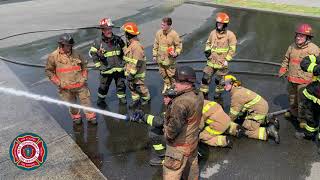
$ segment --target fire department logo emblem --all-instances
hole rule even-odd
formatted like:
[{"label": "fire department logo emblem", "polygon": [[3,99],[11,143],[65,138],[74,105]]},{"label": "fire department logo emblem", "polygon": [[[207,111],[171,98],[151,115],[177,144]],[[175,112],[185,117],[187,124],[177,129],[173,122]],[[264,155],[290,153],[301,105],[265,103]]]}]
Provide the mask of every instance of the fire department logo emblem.
[{"label": "fire department logo emblem", "polygon": [[9,149],[10,157],[13,163],[19,168],[25,170],[33,170],[38,168],[45,162],[47,155],[47,148],[46,144],[41,137],[35,134],[31,133],[25,133],[17,136],[12,142]]}]

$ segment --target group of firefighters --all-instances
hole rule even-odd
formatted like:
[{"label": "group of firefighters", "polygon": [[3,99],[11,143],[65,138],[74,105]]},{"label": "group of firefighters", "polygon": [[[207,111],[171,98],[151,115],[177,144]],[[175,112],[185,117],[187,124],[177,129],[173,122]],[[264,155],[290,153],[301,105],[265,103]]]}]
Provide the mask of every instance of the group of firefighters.
[{"label": "group of firefighters", "polygon": [[[153,156],[150,161],[150,165],[163,165],[163,179],[197,179],[199,175],[198,160],[198,142],[218,147],[232,147],[232,142],[228,135],[239,137],[245,136],[251,138],[263,140],[274,139],[276,143],[280,143],[279,130],[279,121],[275,118],[268,118],[268,102],[258,94],[242,86],[241,82],[235,76],[228,74],[228,63],[235,56],[237,40],[235,34],[228,29],[229,17],[226,13],[221,12],[217,14],[215,28],[210,34],[205,47],[204,53],[207,59],[207,63],[203,71],[202,80],[199,89],[195,87],[196,79],[196,73],[190,66],[176,66],[176,59],[182,52],[182,42],[179,35],[172,27],[172,19],[168,17],[162,18],[161,29],[156,33],[152,52],[153,58],[159,66],[159,71],[164,83],[162,93],[166,111],[160,116],[146,114],[140,110],[136,110],[128,115],[128,121],[140,123],[150,124],[150,137],[153,144]],[[143,47],[137,38],[140,33],[137,24],[130,22],[125,23],[122,27],[125,34],[125,42],[121,37],[114,34],[112,30],[114,25],[110,19],[105,18],[100,21],[101,36],[95,40],[89,51],[96,68],[100,70],[100,83],[97,104],[101,109],[106,107],[105,99],[112,81],[114,78],[117,91],[117,96],[121,104],[127,104],[126,89],[126,83],[130,91],[132,102],[128,108],[133,108],[145,105],[150,102],[150,93],[144,82],[146,75],[146,59]],[[319,140],[318,129],[320,117],[320,66],[319,47],[311,42],[313,36],[311,25],[303,24],[296,29],[295,41],[288,49],[279,72],[279,77],[286,77],[288,81],[288,86],[290,109],[284,116],[299,123],[300,129],[296,132],[296,137],[301,138]],[[91,106],[90,92],[87,86],[88,73],[87,66],[88,62],[79,54],[72,49],[75,42],[71,35],[63,34],[58,41],[59,48],[49,55],[46,66],[46,73],[50,80],[57,86],[62,99],[69,102],[75,102],[79,100],[82,105]],[[214,99],[219,99],[223,91],[230,92],[231,100],[230,111],[228,115],[219,103],[208,100],[209,85],[214,75],[216,86]],[[80,109],[69,108],[70,114],[75,124],[82,124]],[[95,112],[84,111],[87,121],[92,124],[97,124]]]}]

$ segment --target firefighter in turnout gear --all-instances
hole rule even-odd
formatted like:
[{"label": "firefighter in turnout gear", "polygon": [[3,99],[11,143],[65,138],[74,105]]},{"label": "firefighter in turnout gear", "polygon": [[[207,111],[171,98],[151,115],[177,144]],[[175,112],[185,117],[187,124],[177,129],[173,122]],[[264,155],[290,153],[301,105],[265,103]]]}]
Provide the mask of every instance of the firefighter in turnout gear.
[{"label": "firefighter in turnout gear", "polygon": [[182,43],[178,33],[174,30],[173,30],[171,26],[172,24],[172,19],[168,17],[166,17],[162,19],[161,28],[156,34],[153,47],[153,60],[157,62],[159,66],[159,72],[164,82],[162,93],[163,93],[168,89],[171,87],[174,82],[174,78],[173,77],[175,73],[176,67],[176,63],[175,61],[176,57],[180,55],[182,50]]},{"label": "firefighter in turnout gear", "polygon": [[[62,100],[69,102],[74,103],[79,99],[81,105],[89,107],[91,106],[90,93],[86,82],[88,78],[87,61],[81,57],[78,53],[73,50],[74,40],[69,34],[65,34],[60,37],[58,42],[59,46],[56,50],[49,55],[45,69],[46,74],[51,81],[57,86],[59,90],[59,94]],[[80,110],[75,108],[70,108],[69,111],[74,123],[81,124],[81,117]],[[96,124],[96,114],[93,112],[85,111],[85,114],[87,121],[93,124]]]},{"label": "firefighter in turnout gear", "polygon": [[166,91],[165,96],[164,103],[168,104],[164,119],[163,118],[141,113],[134,113],[133,116],[129,116],[129,121],[144,122],[154,127],[161,128],[163,127],[164,136],[166,141],[166,151],[163,163],[163,179],[182,179],[198,179],[199,172],[197,152],[199,137],[199,129],[201,118],[203,103],[203,97],[201,93],[199,94],[195,89],[194,84],[196,80],[196,75],[194,70],[190,67],[186,66],[176,68],[174,89],[170,89]]},{"label": "firefighter in turnout gear", "polygon": [[296,135],[299,138],[311,139],[315,139],[317,143],[318,147],[318,151],[320,154],[320,137],[319,133],[320,111],[320,56],[310,55],[303,59],[300,65],[301,65],[301,69],[306,72],[314,74],[313,75],[313,82],[307,85],[305,89],[303,91],[304,98],[302,102],[303,105],[302,108],[303,113],[306,119],[306,124],[301,128],[303,128],[303,132],[297,132]]},{"label": "firefighter in turnout gear", "polygon": [[208,145],[216,147],[232,147],[232,143],[231,139],[225,134],[230,134],[235,136],[240,137],[244,134],[243,128],[237,124],[231,121],[230,117],[224,111],[221,105],[216,102],[212,101],[204,100],[204,106],[202,110],[202,119],[200,127],[201,132],[200,135],[200,141]]},{"label": "firefighter in turnout gear", "polygon": [[206,65],[203,71],[202,83],[200,89],[204,94],[205,98],[208,99],[209,87],[213,75],[216,75],[215,80],[216,85],[215,94],[215,98],[220,98],[220,96],[223,91],[223,86],[221,85],[221,81],[224,75],[228,74],[228,62],[232,60],[233,56],[235,55],[236,49],[237,40],[235,34],[231,31],[226,29],[229,23],[229,17],[226,13],[217,13],[216,20],[216,28],[210,34],[208,39],[206,43],[205,51],[204,53],[208,60]]},{"label": "firefighter in turnout gear", "polygon": [[301,128],[305,124],[305,120],[303,115],[301,115],[302,98],[303,96],[302,91],[312,80],[312,73],[302,71],[300,67],[300,63],[303,58],[309,55],[313,55],[319,56],[319,47],[310,41],[313,37],[312,32],[312,27],[308,24],[302,24],[297,27],[295,34],[295,42],[290,45],[286,53],[279,72],[279,77],[285,76],[287,77],[288,83],[289,102],[290,106],[290,111],[285,114],[287,118],[291,117],[292,120],[297,120],[300,124]]},{"label": "firefighter in turnout gear", "polygon": [[113,34],[112,30],[113,24],[110,19],[105,18],[100,21],[100,28],[102,32],[101,37],[95,40],[89,51],[94,63],[96,68],[100,69],[100,85],[98,91],[98,96],[97,105],[102,108],[106,107],[105,97],[106,99],[110,84],[114,78],[117,91],[117,96],[121,104],[126,104],[126,96],[125,91],[126,91],[124,71],[123,48],[125,45],[124,41],[118,36]]},{"label": "firefighter in turnout gear", "polygon": [[[237,80],[234,76],[230,75],[226,75],[224,78],[224,89],[229,92],[230,92],[231,96],[231,100],[230,111],[229,115],[232,121],[234,121],[240,116],[244,116],[244,121],[242,125],[245,129],[245,134],[250,138],[258,139],[266,141],[269,137],[273,137],[276,143],[280,142],[279,132],[275,125],[267,122],[267,114],[269,109],[268,104],[266,100],[256,93],[252,91],[241,86],[241,82]],[[266,124],[269,126],[267,127],[262,127],[262,125]],[[232,135],[233,133],[231,130],[230,132]]]},{"label": "firefighter in turnout gear", "polygon": [[[151,141],[153,150],[152,153],[151,160],[150,158],[149,164],[152,166],[156,166],[163,165],[163,162],[165,154],[165,144],[163,138],[163,129],[165,112],[163,113],[159,116],[155,116],[150,114],[146,114],[141,110],[137,110],[127,116],[128,121],[140,123],[147,124],[152,127],[149,130],[149,137]],[[168,105],[171,100],[168,96],[164,96],[164,105]]]},{"label": "firefighter in turnout gear", "polygon": [[[202,110],[202,117],[201,122],[199,128],[201,130],[200,137],[200,141],[208,145],[216,147],[232,147],[232,143],[230,139],[226,136],[229,132],[234,132],[233,136],[241,137],[244,133],[244,129],[236,123],[232,122],[230,118],[224,111],[221,105],[213,101],[204,100],[204,106]],[[153,146],[155,151],[158,156],[156,156],[150,160],[150,165],[162,165],[163,155],[161,152],[165,149],[159,137],[163,135],[162,131],[163,127],[163,116],[154,116],[150,114],[144,114],[142,110],[138,110],[128,116],[128,120],[134,122],[145,123],[153,127],[152,132],[161,132],[157,133],[157,140],[158,141],[154,142],[155,136],[152,136],[153,139],[151,139],[154,144]],[[168,105],[172,99],[168,95],[170,90],[167,90],[164,94],[164,98],[163,100],[165,105]],[[158,131],[154,130],[157,129]]]},{"label": "firefighter in turnout gear", "polygon": [[144,82],[146,74],[146,58],[144,53],[144,49],[139,40],[137,36],[140,34],[138,27],[135,23],[131,22],[126,22],[122,27],[123,31],[124,30],[127,41],[127,47],[124,48],[124,52],[125,68],[125,74],[131,94],[132,98],[132,102],[129,107],[131,108],[136,107],[140,105],[145,105],[149,103],[150,99],[150,95],[149,91]]}]

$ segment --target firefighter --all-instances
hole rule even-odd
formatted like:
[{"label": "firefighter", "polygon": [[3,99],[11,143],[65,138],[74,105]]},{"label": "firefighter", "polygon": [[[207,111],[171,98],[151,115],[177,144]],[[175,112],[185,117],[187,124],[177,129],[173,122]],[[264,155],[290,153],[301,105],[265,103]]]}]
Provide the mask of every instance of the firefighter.
[{"label": "firefighter", "polygon": [[201,143],[202,142],[208,145],[216,147],[227,147],[232,148],[232,143],[231,139],[227,136],[228,133],[237,137],[241,137],[244,132],[243,133],[243,128],[237,124],[231,121],[230,117],[224,111],[221,105],[216,102],[212,101],[204,100],[204,106],[202,110],[202,119],[200,127],[201,131],[200,136]]},{"label": "firefighter", "polygon": [[[218,147],[232,147],[231,139],[225,135],[230,133],[235,136],[241,137],[243,130],[239,125],[231,121],[230,117],[224,111],[221,105],[213,101],[204,100],[204,106],[202,110],[202,117],[199,129],[201,130],[200,137],[200,141],[211,146]],[[145,123],[151,126],[155,129],[163,129],[163,116],[154,116],[150,114],[144,114],[140,109],[131,114],[128,118],[128,120],[134,122]],[[163,100],[165,105],[168,105],[172,99],[168,95],[168,91],[164,94],[164,98]],[[162,147],[161,150],[165,149],[159,140],[154,146],[155,151],[157,152],[157,147]],[[158,157],[162,157],[161,153],[157,153]],[[162,135],[159,132],[158,135]],[[157,162],[154,159],[153,162]],[[155,163],[149,163],[153,165]]]},{"label": "firefighter", "polygon": [[[268,104],[266,100],[256,93],[252,91],[241,86],[241,82],[237,80],[234,76],[230,75],[226,75],[224,78],[224,89],[229,92],[230,92],[231,96],[231,100],[230,111],[229,115],[231,119],[231,121],[235,121],[240,115],[244,116],[244,121],[242,125],[245,129],[245,134],[250,138],[258,139],[266,141],[269,137],[273,137],[276,143],[280,143],[280,139],[277,127],[279,126],[272,123],[267,122]],[[262,125],[267,123],[268,127],[262,127]]]},{"label": "firefighter", "polygon": [[[88,73],[87,68],[87,61],[79,54],[72,49],[74,44],[74,40],[71,35],[67,34],[63,34],[58,41],[58,48],[53,52],[49,55],[46,66],[45,70],[46,74],[51,81],[58,87],[60,96],[63,100],[68,102],[75,103],[78,98],[81,105],[89,107],[91,106],[90,96],[90,92],[87,86]],[[75,108],[70,108],[69,111],[72,119],[75,124],[81,124],[81,117],[80,110]],[[93,112],[85,111],[85,114],[87,121],[93,124],[97,124],[96,118],[96,114]]]},{"label": "firefighter", "polygon": [[233,56],[235,55],[236,49],[237,40],[235,34],[231,31],[226,29],[229,23],[229,16],[225,13],[221,12],[216,14],[216,28],[210,34],[208,39],[206,43],[205,52],[204,50],[205,55],[208,60],[206,65],[203,71],[202,83],[200,89],[204,94],[205,98],[208,99],[209,87],[211,80],[213,75],[216,75],[215,80],[216,85],[215,92],[215,98],[218,99],[223,91],[223,86],[221,85],[221,81],[224,75],[228,74],[228,62],[232,60]]},{"label": "firefighter", "polygon": [[155,37],[153,48],[153,60],[158,63],[159,67],[159,72],[163,79],[164,83],[162,93],[163,93],[168,89],[171,87],[174,82],[174,78],[173,77],[175,73],[176,67],[176,63],[175,61],[176,57],[180,55],[182,50],[182,43],[178,33],[171,27],[172,25],[172,20],[170,17],[166,17],[162,19],[161,28],[156,34]]},{"label": "firefighter", "polygon": [[307,85],[305,89],[303,91],[304,98],[302,102],[303,106],[302,105],[302,110],[306,119],[306,124],[301,128],[303,128],[303,132],[298,132],[296,133],[296,137],[300,138],[311,139],[315,139],[317,143],[318,147],[318,153],[320,153],[320,137],[319,132],[320,110],[320,57],[318,56],[313,55],[309,55],[302,60],[300,66],[301,64],[301,69],[306,72],[312,73],[314,75],[313,80],[313,82]]},{"label": "firefighter", "polygon": [[308,24],[302,24],[297,27],[295,34],[295,42],[290,45],[286,53],[279,72],[279,77],[287,77],[288,83],[289,102],[290,106],[290,111],[285,113],[285,117],[293,120],[297,120],[300,124],[301,128],[305,124],[305,120],[301,113],[301,105],[302,91],[312,80],[312,73],[302,71],[300,67],[300,63],[302,59],[307,56],[313,54],[317,56],[319,55],[319,47],[310,41],[313,37],[312,32],[312,27]]},{"label": "firefighter", "polygon": [[128,120],[135,121],[139,121],[141,120],[156,128],[163,128],[164,135],[166,142],[166,150],[163,165],[163,178],[166,179],[185,179],[197,179],[199,175],[199,171],[197,154],[197,150],[199,138],[199,129],[201,118],[203,103],[203,97],[201,93],[199,94],[195,89],[194,84],[196,80],[196,75],[194,70],[188,66],[181,66],[183,67],[178,67],[175,73],[175,78],[174,89],[166,90],[171,92],[167,94],[169,98],[165,98],[164,102],[168,104],[164,119],[150,115],[145,115],[145,119],[143,113],[138,113],[138,118],[134,115]]},{"label": "firefighter", "polygon": [[97,105],[102,108],[106,107],[105,97],[106,98],[110,85],[113,79],[114,79],[117,91],[117,96],[121,104],[126,104],[126,96],[125,91],[126,91],[124,71],[123,50],[122,50],[125,45],[124,41],[117,35],[113,34],[112,29],[114,25],[111,20],[112,19],[104,18],[100,20],[100,24],[99,28],[101,29],[102,33],[100,37],[95,40],[89,51],[94,63],[96,68],[100,69],[100,85],[98,91],[98,96]]},{"label": "firefighter", "polygon": [[131,94],[132,98],[132,103],[130,104],[130,108],[136,107],[140,105],[147,105],[150,101],[150,95],[149,91],[144,82],[146,74],[146,58],[144,53],[144,49],[139,40],[137,36],[140,34],[138,27],[135,23],[131,22],[127,22],[121,27],[124,31],[127,42],[127,47],[124,48],[124,52],[125,68],[125,74]]}]

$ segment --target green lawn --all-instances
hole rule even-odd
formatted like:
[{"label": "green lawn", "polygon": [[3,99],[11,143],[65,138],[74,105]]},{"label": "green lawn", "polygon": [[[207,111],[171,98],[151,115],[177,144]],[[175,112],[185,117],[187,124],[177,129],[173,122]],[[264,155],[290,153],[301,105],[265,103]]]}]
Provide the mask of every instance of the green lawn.
[{"label": "green lawn", "polygon": [[283,4],[273,3],[263,2],[256,0],[213,0],[214,3],[221,4],[231,5],[235,6],[246,7],[257,8],[261,9],[277,11],[284,12],[302,14],[309,14],[316,15],[320,16],[320,8],[311,7],[292,5]]}]

